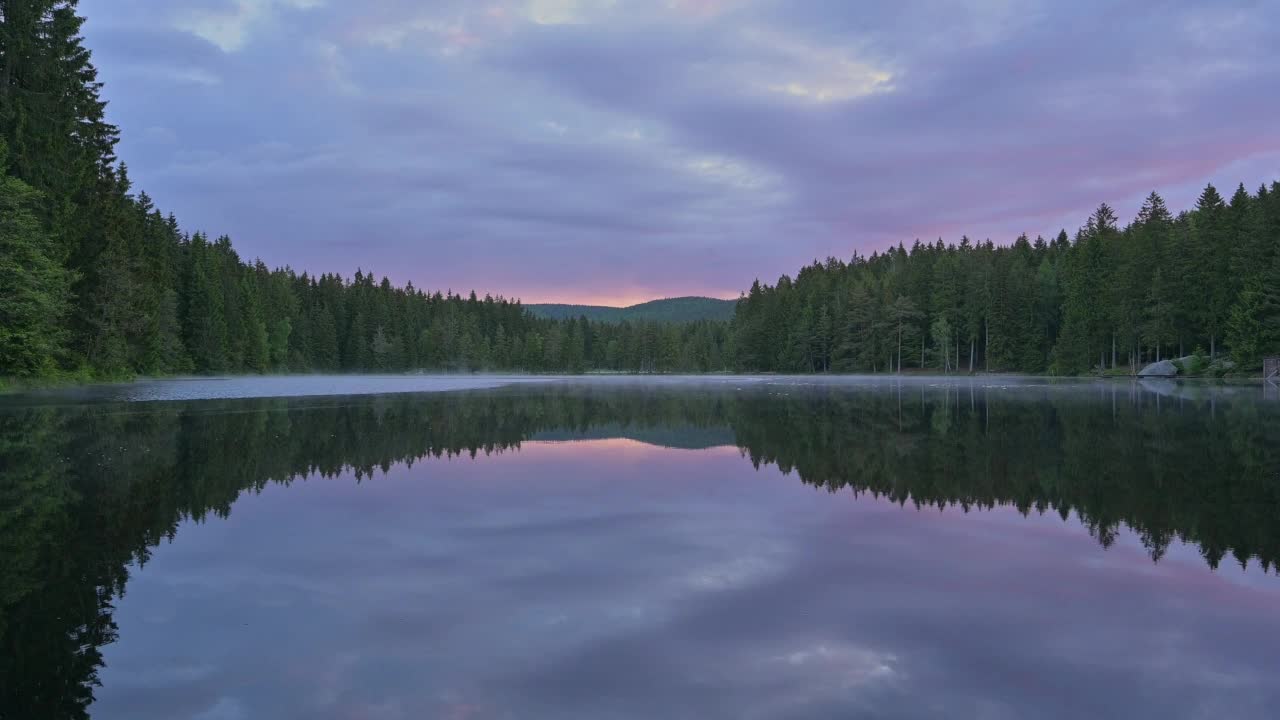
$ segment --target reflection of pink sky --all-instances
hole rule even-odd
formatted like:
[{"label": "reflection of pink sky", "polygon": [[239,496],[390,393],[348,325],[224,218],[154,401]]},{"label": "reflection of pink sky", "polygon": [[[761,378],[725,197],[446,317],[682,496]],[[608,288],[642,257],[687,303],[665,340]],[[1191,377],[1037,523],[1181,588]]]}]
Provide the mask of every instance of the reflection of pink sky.
[{"label": "reflection of pink sky", "polygon": [[736,446],[724,445],[703,449],[670,448],[651,444],[629,438],[603,438],[580,440],[539,440],[523,442],[521,446],[523,452],[546,457],[596,459],[603,458],[635,460],[653,459],[674,454],[681,455],[679,462],[688,462],[687,455],[700,454],[711,456],[739,455],[740,451]]},{"label": "reflection of pink sky", "polygon": [[[742,459],[738,447],[725,445],[702,449],[669,448],[626,438],[577,440],[535,440],[522,442],[518,450],[508,450],[481,457],[483,462],[462,461],[461,466],[449,469],[448,480],[433,478],[429,483],[447,482],[457,487],[479,485],[507,492],[539,494],[539,486],[550,492],[595,492],[619,482],[643,488],[645,493],[674,496],[696,493],[697,489],[776,482],[772,472],[758,472]],[[421,466],[428,476],[438,475],[429,462]]]}]

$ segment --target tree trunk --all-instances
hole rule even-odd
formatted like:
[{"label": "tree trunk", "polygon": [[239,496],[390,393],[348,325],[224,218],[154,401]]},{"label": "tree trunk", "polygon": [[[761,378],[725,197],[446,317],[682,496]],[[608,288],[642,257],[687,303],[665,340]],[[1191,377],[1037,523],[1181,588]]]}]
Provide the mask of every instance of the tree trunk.
[{"label": "tree trunk", "polygon": [[1115,369],[1117,366],[1117,355],[1116,336],[1113,331],[1112,336],[1111,363],[1111,369]]},{"label": "tree trunk", "polygon": [[897,369],[897,373],[900,374],[901,370],[901,340],[902,336],[901,327],[899,324],[898,333],[898,350]]},{"label": "tree trunk", "polygon": [[1211,332],[1211,349],[1210,356],[1211,360],[1216,359],[1216,335]]},{"label": "tree trunk", "polygon": [[0,15],[5,19],[5,35],[9,35],[5,39],[6,55],[0,68],[0,100],[7,100],[9,92],[9,87],[12,81],[12,67],[15,62],[14,56],[18,48],[14,47],[13,39],[20,30],[10,28],[16,23],[9,2],[0,0]]},{"label": "tree trunk", "polygon": [[990,335],[989,322],[984,322],[985,328],[984,355],[985,370],[988,374],[990,371],[990,354],[989,347]]},{"label": "tree trunk", "polygon": [[976,347],[976,338],[971,337],[971,344],[969,356],[968,370],[969,374],[973,374],[974,370],[974,359]]}]

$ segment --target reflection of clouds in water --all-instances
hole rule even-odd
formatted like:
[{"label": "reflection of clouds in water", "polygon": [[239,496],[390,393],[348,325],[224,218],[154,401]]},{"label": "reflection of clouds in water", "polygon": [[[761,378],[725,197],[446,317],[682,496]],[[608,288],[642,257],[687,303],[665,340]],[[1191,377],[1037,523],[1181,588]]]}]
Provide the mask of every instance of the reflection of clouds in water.
[{"label": "reflection of clouds in water", "polygon": [[[398,467],[368,486],[354,488],[347,478],[306,480],[289,487],[272,486],[239,502],[228,519],[183,525],[176,540],[137,576],[131,595],[145,598],[121,611],[122,633],[145,648],[144,634],[172,636],[191,647],[205,647],[218,671],[208,676],[109,677],[100,707],[109,711],[111,698],[135,698],[159,686],[205,690],[208,712],[229,712],[223,693],[230,687],[255,716],[271,708],[299,706],[320,717],[488,717],[487,710],[507,706],[507,698],[487,690],[488,678],[582,652],[613,638],[657,636],[690,604],[773,578],[783,572],[795,550],[779,536],[777,510],[741,498],[703,498],[707,480],[696,473],[676,484],[652,477],[673,454],[658,450],[658,461],[615,472],[606,483],[595,477],[597,461],[531,446],[516,454],[474,462],[421,463],[412,469]],[[714,453],[706,459],[729,476],[743,469],[737,453]],[[129,624],[128,610],[135,606],[151,620],[145,628]],[[401,705],[382,702],[388,691],[396,695]],[[158,711],[133,717],[166,717]],[[697,467],[681,459],[680,469]]]},{"label": "reflection of clouds in water", "polygon": [[[1109,550],[1106,566],[1085,562],[1101,553],[1076,523],[1000,510],[980,513],[917,511],[869,498],[829,497],[730,454],[659,450],[635,466],[609,465],[608,458],[533,445],[514,453],[473,461],[424,462],[356,488],[349,477],[310,480],[244,497],[228,519],[185,525],[134,579],[117,615],[123,642],[109,648],[97,717],[144,720],[175,717],[371,718],[828,717],[925,717],[941,706],[956,716],[1018,716],[1060,687],[1096,690],[1092,705],[1070,696],[1041,716],[1067,718],[1121,701],[1136,684],[1158,688],[1164,708],[1179,708],[1189,695],[1214,694],[1216,707],[1241,709],[1274,696],[1265,679],[1240,670],[1267,666],[1274,652],[1240,640],[1240,622],[1227,616],[1245,588],[1220,581],[1218,574],[1165,571],[1163,585],[1130,571],[1151,565],[1139,548]],[[201,663],[165,658],[166,672],[149,652],[177,646]],[[1211,612],[1204,592],[1231,591]],[[1182,628],[1179,636],[1157,635],[1166,627]],[[1190,659],[1215,661],[1210,671]]]},{"label": "reflection of clouds in water", "polygon": [[[479,586],[503,587],[515,579],[525,598],[516,611],[494,620],[494,625],[505,630],[497,639],[512,651],[535,645],[537,653],[558,654],[619,633],[632,633],[655,629],[679,614],[684,606],[700,596],[731,591],[777,576],[783,571],[793,550],[782,543],[761,537],[748,540],[700,530],[696,516],[653,519],[643,527],[634,527],[603,543],[602,538],[592,542],[573,541],[582,547],[562,553],[550,547],[550,556],[559,559],[555,564],[541,565],[534,571],[519,563],[489,568],[485,577],[475,578],[451,602],[462,601]],[[756,532],[765,535],[764,524],[755,522]],[[602,554],[619,560],[601,563]]]},{"label": "reflection of clouds in water", "polygon": [[745,716],[755,718],[787,716],[824,707],[859,705],[866,695],[895,688],[903,679],[897,655],[835,640],[825,640],[810,644],[781,644],[780,654],[767,654],[752,665],[742,658],[743,678],[741,692],[750,692],[752,688],[768,688]]},{"label": "reflection of clouds in water", "polygon": [[[692,571],[686,578],[687,587],[699,591],[719,591],[735,589],[760,580],[778,571],[781,564],[776,557],[755,556],[735,557],[702,569]],[[780,548],[771,545],[766,551],[781,555]]]}]

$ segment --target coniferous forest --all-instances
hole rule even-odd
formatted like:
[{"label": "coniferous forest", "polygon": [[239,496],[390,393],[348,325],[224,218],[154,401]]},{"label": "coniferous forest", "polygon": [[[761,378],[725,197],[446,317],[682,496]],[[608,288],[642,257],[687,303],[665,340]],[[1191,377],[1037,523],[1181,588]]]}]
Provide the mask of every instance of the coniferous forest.
[{"label": "coniferous forest", "polygon": [[1194,209],[1174,215],[1155,191],[1146,198],[1136,219],[1122,228],[1112,208],[1103,203],[1072,238],[1064,230],[1051,240],[1022,236],[1006,247],[962,238],[958,245],[917,243],[845,262],[834,259],[804,267],[794,279],[784,276],[773,287],[755,283],[738,305],[732,337],[735,362],[743,370],[876,372],[906,368],[1040,372],[1070,375],[1103,370],[1129,370],[1149,362],[1197,354],[1192,363],[1244,372],[1259,367],[1262,356],[1280,354],[1280,182],[1250,193],[1241,185],[1227,201],[1210,185],[1203,190]]},{"label": "coniferous forest", "polygon": [[509,298],[398,287],[359,268],[350,278],[269,267],[240,257],[228,238],[189,232],[130,184],[126,165],[113,154],[119,131],[105,120],[102,88],[81,37],[75,0],[4,0],[0,10],[0,377],[118,377],[136,374],[414,370],[882,372],[907,368],[1078,373],[1132,368],[1148,361],[1197,354],[1208,367],[1246,372],[1280,349],[1280,183],[1250,192],[1241,185],[1229,199],[1207,186],[1193,209],[1176,214],[1153,192],[1134,221],[1125,225],[1103,204],[1076,234],[997,245],[991,241],[923,244],[811,265],[771,286],[754,283],[729,322],[662,323],[540,319]]}]

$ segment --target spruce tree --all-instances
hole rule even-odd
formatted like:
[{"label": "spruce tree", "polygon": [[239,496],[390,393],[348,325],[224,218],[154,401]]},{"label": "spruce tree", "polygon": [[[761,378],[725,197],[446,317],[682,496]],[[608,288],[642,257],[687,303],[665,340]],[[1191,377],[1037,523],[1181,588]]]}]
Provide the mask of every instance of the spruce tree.
[{"label": "spruce tree", "polygon": [[1193,277],[1199,290],[1196,294],[1200,299],[1196,314],[1196,320],[1202,331],[1208,335],[1211,357],[1216,356],[1217,344],[1222,336],[1231,300],[1231,283],[1228,277],[1228,265],[1231,252],[1228,241],[1230,231],[1225,204],[1215,188],[1210,183],[1198,199],[1192,223],[1193,255],[1197,262]]},{"label": "spruce tree", "polygon": [[[64,322],[69,306],[69,289],[72,276],[57,260],[56,242],[43,227],[38,215],[40,199],[37,191],[16,177],[0,174],[0,375],[36,375],[53,371],[63,356],[67,335]],[[6,165],[6,145],[0,137],[0,173]]]}]

